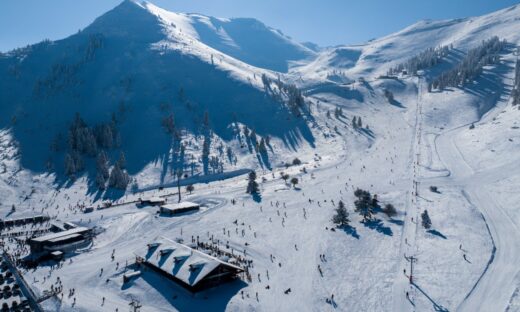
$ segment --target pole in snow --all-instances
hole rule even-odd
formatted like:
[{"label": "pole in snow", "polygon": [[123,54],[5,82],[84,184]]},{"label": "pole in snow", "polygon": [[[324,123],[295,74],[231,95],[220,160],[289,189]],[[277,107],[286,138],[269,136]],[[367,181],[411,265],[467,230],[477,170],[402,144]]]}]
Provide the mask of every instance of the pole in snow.
[{"label": "pole in snow", "polygon": [[405,259],[410,262],[410,271],[409,280],[410,284],[413,284],[413,265],[417,260],[417,258],[413,256],[408,257],[407,258],[405,254]]}]

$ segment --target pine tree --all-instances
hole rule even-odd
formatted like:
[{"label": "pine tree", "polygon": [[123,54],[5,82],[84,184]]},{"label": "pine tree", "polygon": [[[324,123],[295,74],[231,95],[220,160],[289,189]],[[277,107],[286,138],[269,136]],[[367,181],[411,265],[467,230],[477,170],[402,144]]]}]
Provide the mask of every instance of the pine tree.
[{"label": "pine tree", "polygon": [[257,182],[256,181],[257,176],[255,171],[251,171],[248,176],[248,183],[246,192],[249,194],[257,194],[259,191],[259,187]]},{"label": "pine tree", "polygon": [[264,138],[263,137],[260,141],[259,146],[259,153],[264,154],[268,153],[267,152],[267,150]]},{"label": "pine tree", "polygon": [[361,117],[358,117],[357,123],[357,127],[360,128],[364,127],[363,126]]},{"label": "pine tree", "polygon": [[333,223],[339,226],[346,226],[350,223],[349,214],[345,207],[344,203],[340,200],[338,203],[338,207],[335,210],[335,215],[333,215],[332,220]]},{"label": "pine tree", "polygon": [[73,152],[72,154],[74,161],[76,169],[76,172],[83,171],[85,167],[85,163],[83,158],[81,154],[78,152]]},{"label": "pine tree", "polygon": [[127,168],[126,167],[126,159],[125,155],[123,151],[121,151],[119,157],[118,161],[116,162],[118,163],[120,168],[123,169]]},{"label": "pine tree", "polygon": [[116,163],[110,174],[109,181],[109,186],[113,188],[124,190],[126,188],[130,181],[130,179],[128,175],[125,171],[120,168],[118,163]]},{"label": "pine tree", "polygon": [[181,194],[180,179],[181,179],[183,175],[183,171],[182,168],[178,168],[176,171],[177,182],[178,194],[178,201],[180,204],[181,200]]},{"label": "pine tree", "polygon": [[374,210],[380,208],[378,198],[376,193],[375,196],[374,194],[371,201],[371,205]]},{"label": "pine tree", "polygon": [[427,211],[428,210],[424,210],[424,211],[421,215],[422,222],[422,226],[426,229],[430,229],[432,224],[431,220]]},{"label": "pine tree", "polygon": [[364,223],[365,222],[371,218],[374,212],[373,207],[371,204],[372,200],[371,195],[368,191],[365,191],[358,189],[354,192],[355,195],[358,199],[354,202],[355,206],[355,211],[359,213],[363,218]]},{"label": "pine tree", "polygon": [[175,131],[175,125],[174,118],[173,114],[170,114],[170,115],[166,117],[162,120],[162,124],[168,134],[172,135]]},{"label": "pine tree", "polygon": [[292,181],[290,181],[293,186],[293,189],[299,182],[298,178],[294,177],[290,180]]},{"label": "pine tree", "polygon": [[99,151],[96,161],[96,184],[102,189],[104,189],[106,182],[109,177],[109,172],[107,162],[108,164],[108,160],[105,152],[101,151],[100,153]]},{"label": "pine tree", "polygon": [[96,174],[96,178],[95,180],[96,184],[100,190],[104,190],[106,187],[106,179],[101,172],[98,171]]},{"label": "pine tree", "polygon": [[357,128],[358,123],[357,125],[357,119],[355,115],[352,119],[352,124],[353,128]]},{"label": "pine tree", "polygon": [[71,154],[67,153],[65,156],[65,162],[64,160],[65,166],[65,173],[66,175],[70,176],[76,173],[76,169],[75,164],[73,158]]},{"label": "pine tree", "polygon": [[209,129],[209,114],[206,110],[204,113],[204,117],[203,124],[205,128],[205,129]]},{"label": "pine tree", "polygon": [[209,164],[210,146],[211,138],[210,140],[209,136],[205,136],[204,138],[202,150],[202,158],[203,164],[205,168],[205,171],[207,171],[207,167]]}]

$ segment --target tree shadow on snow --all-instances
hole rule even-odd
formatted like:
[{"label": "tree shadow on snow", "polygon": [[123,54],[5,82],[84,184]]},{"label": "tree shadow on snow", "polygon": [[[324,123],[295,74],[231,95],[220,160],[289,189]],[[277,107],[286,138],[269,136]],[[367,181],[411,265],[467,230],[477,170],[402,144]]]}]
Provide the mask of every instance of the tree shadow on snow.
[{"label": "tree shadow on snow", "polygon": [[256,193],[252,194],[252,197],[255,202],[260,203],[262,200],[261,194],[259,193]]},{"label": "tree shadow on snow", "polygon": [[368,220],[364,222],[361,222],[365,225],[364,226],[376,231],[385,235],[392,236],[393,236],[393,233],[390,227],[385,227],[381,219],[376,219],[372,220]]},{"label": "tree shadow on snow", "polygon": [[360,235],[357,232],[356,228],[349,225],[345,225],[347,226],[340,227],[345,233],[357,239],[360,239]]},{"label": "tree shadow on snow", "polygon": [[394,99],[393,99],[389,100],[389,102],[390,104],[399,108],[407,108],[403,105],[402,104],[402,103]]},{"label": "tree shadow on snow", "polygon": [[433,229],[431,230],[426,231],[431,234],[439,237],[445,239],[447,239],[447,237],[440,232],[436,230]]},{"label": "tree shadow on snow", "polygon": [[399,220],[391,218],[387,221],[389,222],[397,225],[402,226],[404,225],[404,221],[403,220]]}]

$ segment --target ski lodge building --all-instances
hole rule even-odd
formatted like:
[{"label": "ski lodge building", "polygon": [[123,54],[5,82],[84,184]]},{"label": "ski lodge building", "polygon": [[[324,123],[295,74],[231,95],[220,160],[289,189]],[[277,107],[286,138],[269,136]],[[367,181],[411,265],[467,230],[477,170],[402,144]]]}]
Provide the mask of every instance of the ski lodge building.
[{"label": "ski lodge building", "polygon": [[168,239],[161,236],[153,242],[147,245],[146,249],[136,257],[137,263],[156,272],[161,276],[173,281],[191,292],[196,292],[238,279],[240,273],[245,272],[242,268],[226,262],[180,243]]},{"label": "ski lodge building", "polygon": [[64,252],[76,249],[78,246],[90,241],[92,232],[90,228],[78,226],[69,222],[61,224],[57,223],[53,223],[51,227],[51,233],[41,236],[29,239],[28,243],[31,250],[31,254],[37,258],[48,255],[56,256],[56,252]]},{"label": "ski lodge building", "polygon": [[160,214],[172,215],[190,211],[198,210],[200,209],[200,205],[195,203],[189,202],[180,202],[182,203],[173,204],[169,204],[161,205],[160,210]]},{"label": "ski lodge building", "polygon": [[13,219],[5,219],[7,220],[0,219],[0,229],[11,227],[24,225],[29,224],[42,223],[46,222],[50,220],[50,216],[41,215],[38,215],[30,217],[25,217]]},{"label": "ski lodge building", "polygon": [[161,197],[149,197],[147,198],[139,198],[139,204],[141,205],[154,206],[158,206],[166,204],[166,199]]}]

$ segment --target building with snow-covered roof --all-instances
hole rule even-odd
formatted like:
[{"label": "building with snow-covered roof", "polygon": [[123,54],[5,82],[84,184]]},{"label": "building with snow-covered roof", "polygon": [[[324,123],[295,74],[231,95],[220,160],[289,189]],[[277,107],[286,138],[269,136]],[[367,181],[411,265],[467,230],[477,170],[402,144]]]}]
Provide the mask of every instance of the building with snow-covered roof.
[{"label": "building with snow-covered roof", "polygon": [[139,199],[139,203],[142,205],[157,206],[166,204],[166,198],[158,197],[149,197],[145,198]]},{"label": "building with snow-covered roof", "polygon": [[8,219],[6,220],[0,219],[0,228],[19,226],[27,224],[40,223],[46,222],[46,221],[50,220],[50,217],[45,215],[35,215],[37,216],[24,217],[12,219]]},{"label": "building with snow-covered roof", "polygon": [[198,210],[200,209],[200,205],[196,203],[190,202],[180,202],[182,203],[161,205],[160,209],[160,213],[170,215],[177,214],[189,211]]},{"label": "building with snow-covered roof", "polygon": [[164,276],[192,292],[196,292],[205,289],[219,285],[226,282],[236,280],[244,270],[238,266],[226,262],[185,245],[168,239],[161,237],[148,245],[141,253],[137,254],[137,262]]},{"label": "building with snow-covered roof", "polygon": [[64,251],[74,249],[78,245],[85,242],[90,239],[92,230],[89,228],[80,226],[66,230],[53,233],[30,239],[28,242],[32,254],[42,254],[40,253],[48,254],[54,251]]}]

